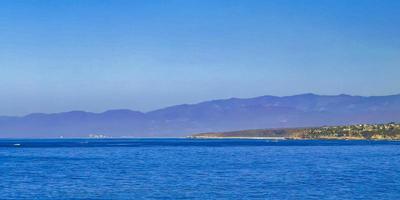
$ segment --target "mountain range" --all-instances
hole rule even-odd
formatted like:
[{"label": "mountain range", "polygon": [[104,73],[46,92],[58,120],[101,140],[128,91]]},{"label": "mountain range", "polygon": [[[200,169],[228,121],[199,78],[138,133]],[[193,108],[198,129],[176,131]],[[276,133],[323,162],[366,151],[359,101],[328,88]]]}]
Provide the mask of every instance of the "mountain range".
[{"label": "mountain range", "polygon": [[144,113],[130,110],[111,110],[101,113],[95,113],[80,111],[75,111],[51,114],[35,113],[20,117],[0,116],[0,137],[14,138],[61,137],[86,137],[90,134],[100,134],[112,137],[177,137],[190,135],[194,133],[229,131],[249,129],[272,128],[311,127],[330,125],[340,125],[364,123],[400,122],[400,95],[366,97],[362,96],[302,94],[298,95],[281,97],[273,96],[264,96],[243,99],[239,98],[234,98],[208,101],[195,104],[186,104],[173,106]]}]

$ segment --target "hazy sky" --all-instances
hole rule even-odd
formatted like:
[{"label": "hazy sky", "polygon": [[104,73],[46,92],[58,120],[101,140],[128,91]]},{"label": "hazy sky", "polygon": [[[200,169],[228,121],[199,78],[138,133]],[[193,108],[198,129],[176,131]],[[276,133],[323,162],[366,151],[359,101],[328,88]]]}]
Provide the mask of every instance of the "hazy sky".
[{"label": "hazy sky", "polygon": [[123,108],[146,111],[174,104],[193,103],[210,99],[236,97],[250,97],[264,95],[289,95],[301,93],[375,95],[400,94],[400,1],[396,0],[294,0],[290,1],[280,0],[149,0],[133,1],[69,0],[29,1],[1,0],[0,5],[0,115],[22,115],[33,112],[54,112],[76,110],[100,112],[108,109]]}]

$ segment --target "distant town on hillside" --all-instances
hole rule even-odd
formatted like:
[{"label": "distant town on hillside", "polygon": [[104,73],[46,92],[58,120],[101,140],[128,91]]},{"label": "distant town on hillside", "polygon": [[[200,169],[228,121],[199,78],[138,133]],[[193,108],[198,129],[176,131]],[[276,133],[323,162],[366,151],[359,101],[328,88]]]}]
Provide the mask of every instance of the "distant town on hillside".
[{"label": "distant town on hillside", "polygon": [[196,134],[189,137],[194,138],[261,138],[267,138],[271,139],[275,138],[280,139],[335,139],[358,140],[400,140],[400,124],[392,122],[391,123],[381,124],[363,124],[343,126],[327,126],[312,128],[304,128],[282,129],[268,129],[248,130],[229,132],[208,133]]}]

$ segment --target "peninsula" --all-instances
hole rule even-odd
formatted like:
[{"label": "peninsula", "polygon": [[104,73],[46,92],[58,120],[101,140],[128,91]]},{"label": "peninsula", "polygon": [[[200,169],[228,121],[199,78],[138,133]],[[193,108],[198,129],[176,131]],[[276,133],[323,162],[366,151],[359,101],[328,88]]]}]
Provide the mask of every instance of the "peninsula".
[{"label": "peninsula", "polygon": [[227,132],[216,132],[196,134],[188,137],[193,138],[202,139],[225,138],[248,139],[328,139],[351,140],[400,140],[400,124],[392,122],[393,123],[381,124],[362,124],[342,126],[328,126],[308,128],[298,128],[276,129],[264,129],[246,130]]}]

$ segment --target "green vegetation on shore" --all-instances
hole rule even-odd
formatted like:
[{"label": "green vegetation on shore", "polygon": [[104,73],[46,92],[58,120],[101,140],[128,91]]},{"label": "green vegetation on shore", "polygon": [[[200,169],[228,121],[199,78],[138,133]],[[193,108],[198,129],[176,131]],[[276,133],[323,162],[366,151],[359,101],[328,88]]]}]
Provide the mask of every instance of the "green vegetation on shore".
[{"label": "green vegetation on shore", "polygon": [[203,133],[190,136],[192,138],[274,138],[297,139],[333,139],[376,140],[400,140],[400,124],[391,122],[393,123],[381,124],[363,124],[343,126],[329,126],[309,128],[298,128],[276,129],[267,129],[247,130],[228,132]]}]

